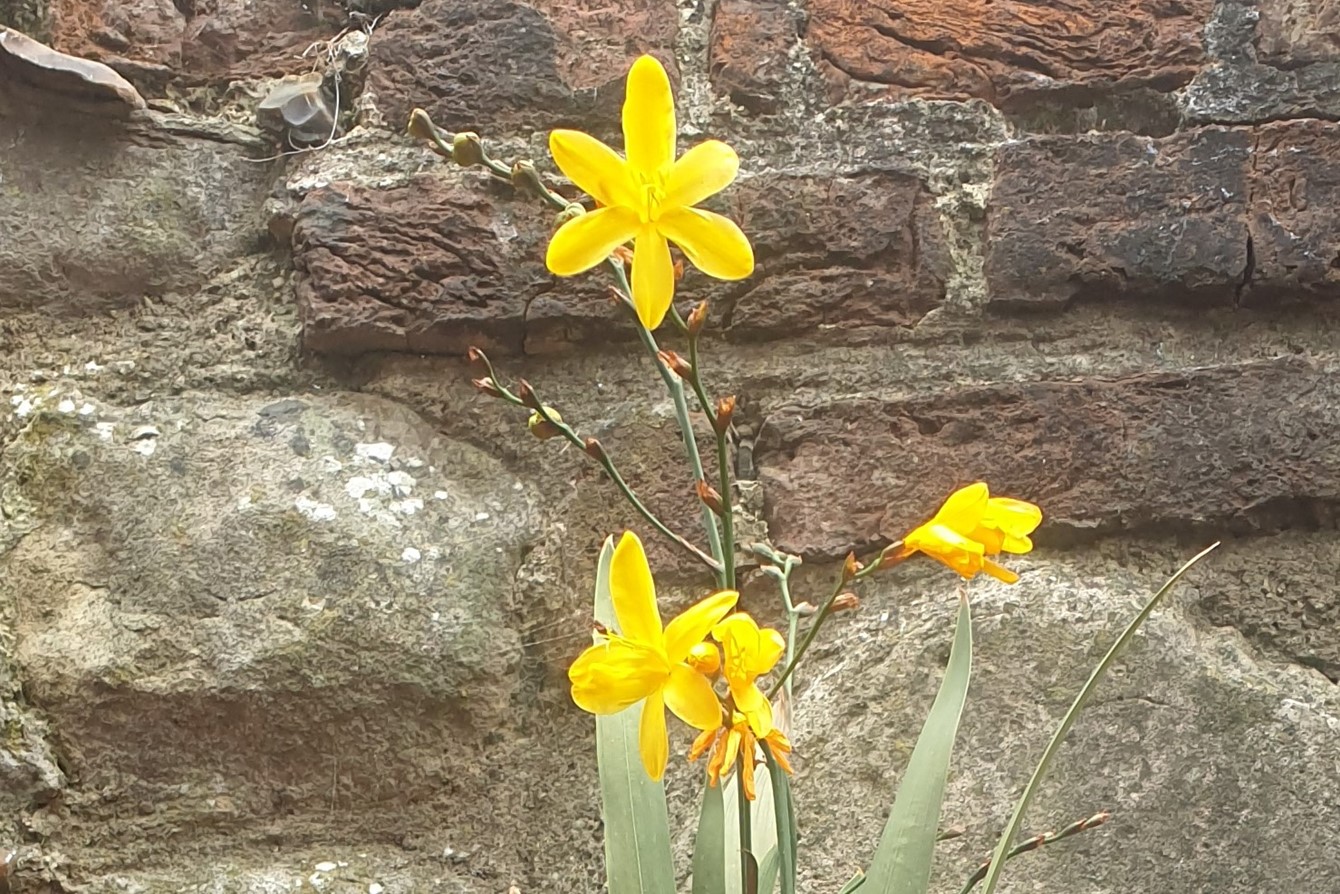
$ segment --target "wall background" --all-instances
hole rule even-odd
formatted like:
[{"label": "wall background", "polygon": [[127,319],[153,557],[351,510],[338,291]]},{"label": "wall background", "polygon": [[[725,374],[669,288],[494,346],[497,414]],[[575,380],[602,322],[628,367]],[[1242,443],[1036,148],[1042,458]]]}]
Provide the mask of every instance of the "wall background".
[{"label": "wall background", "polygon": [[[0,837],[21,849],[16,891],[413,892],[596,891],[601,844],[589,720],[569,706],[560,675],[587,638],[590,582],[601,538],[633,521],[583,457],[527,438],[520,419],[472,391],[462,353],[476,343],[607,448],[657,509],[686,531],[696,523],[666,398],[596,277],[556,282],[541,267],[549,214],[400,135],[410,109],[421,105],[447,130],[477,129],[501,157],[544,160],[544,131],[574,125],[614,139],[625,66],[642,51],[664,60],[677,84],[682,146],[711,134],[737,146],[745,173],[719,201],[754,239],[760,268],[748,282],[722,285],[690,273],[680,294],[713,301],[713,385],[741,397],[740,425],[757,473],[738,496],[751,531],[807,558],[800,592],[825,592],[836,556],[881,545],[929,513],[953,485],[979,477],[1048,511],[1019,586],[973,583],[980,657],[944,820],[966,834],[943,845],[940,888],[951,893],[991,845],[1056,718],[1138,602],[1196,548],[1222,537],[1223,549],[1178,590],[1083,717],[1028,827],[1039,832],[1111,808],[1108,827],[1014,864],[1005,890],[1098,893],[1340,889],[1340,537],[1340,398],[1335,299],[1340,290],[1340,22],[1330,0],[923,3],[919,0],[390,2],[0,0],[0,21],[119,72],[64,76],[8,38],[0,47],[0,781]],[[898,590],[876,583],[826,637],[794,704],[807,891],[834,891],[869,853],[946,658],[956,582],[938,568],[914,565]],[[360,125],[333,147],[279,160],[254,111],[279,77],[336,67]],[[663,547],[651,552],[667,605],[700,592],[694,569]],[[696,768],[671,778],[677,812],[690,814]],[[773,595],[751,583],[745,603],[766,616]]]}]

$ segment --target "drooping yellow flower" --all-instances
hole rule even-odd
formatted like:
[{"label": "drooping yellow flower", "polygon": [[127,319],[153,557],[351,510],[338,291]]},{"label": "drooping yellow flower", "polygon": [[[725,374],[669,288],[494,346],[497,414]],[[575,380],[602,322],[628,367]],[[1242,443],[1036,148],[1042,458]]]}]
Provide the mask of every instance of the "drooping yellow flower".
[{"label": "drooping yellow flower", "polygon": [[676,114],[668,76],[658,60],[644,54],[631,66],[622,114],[626,161],[602,142],[580,131],[556,130],[550,134],[550,149],[560,170],[593,198],[600,208],[564,223],[552,238],[545,260],[550,271],[561,276],[577,275],[601,263],[619,246],[633,239],[632,298],[642,324],[650,331],[661,324],[672,302],[676,278],[667,240],[678,245],[690,262],[712,277],[734,281],[751,275],[754,265],[753,250],[739,226],[721,215],[692,207],[732,183],[740,166],[736,153],[722,141],[710,140],[696,145],[676,160]]},{"label": "drooping yellow flower", "polygon": [[785,651],[785,641],[777,630],[761,629],[750,615],[736,612],[712,628],[712,637],[721,643],[724,656],[722,670],[736,708],[748,721],[755,735],[761,738],[767,736],[773,728],[772,706],[756,682],[757,677],[772,670]]},{"label": "drooping yellow flower", "polygon": [[1032,543],[1029,536],[1042,521],[1042,512],[1036,505],[1012,498],[990,497],[987,483],[978,482],[958,490],[950,496],[932,519],[904,537],[904,553],[922,552],[940,561],[965,578],[971,578],[982,571],[1006,583],[1016,583],[1018,575],[987,558],[1003,552],[1021,554],[1031,551]]},{"label": "drooping yellow flower", "polygon": [[663,775],[669,751],[665,715],[666,706],[683,720],[701,731],[721,726],[722,706],[708,679],[686,662],[695,645],[701,644],[711,629],[734,607],[739,595],[731,590],[718,592],[693,605],[663,628],[657,604],[654,584],[641,542],[632,532],[626,532],[614,550],[610,568],[611,597],[619,628],[581,654],[569,669],[573,702],[592,714],[615,714],[643,700],[639,734],[640,753],[646,772],[655,780]]},{"label": "drooping yellow flower", "polygon": [[688,755],[690,761],[696,760],[710,749],[711,753],[707,768],[709,784],[716,787],[735,765],[738,758],[740,764],[741,780],[747,799],[751,801],[756,798],[755,773],[756,750],[760,742],[767,747],[771,760],[789,774],[794,773],[788,757],[792,749],[791,743],[779,728],[773,728],[762,738],[756,736],[749,721],[740,712],[734,712],[730,726],[704,731],[696,739]]}]

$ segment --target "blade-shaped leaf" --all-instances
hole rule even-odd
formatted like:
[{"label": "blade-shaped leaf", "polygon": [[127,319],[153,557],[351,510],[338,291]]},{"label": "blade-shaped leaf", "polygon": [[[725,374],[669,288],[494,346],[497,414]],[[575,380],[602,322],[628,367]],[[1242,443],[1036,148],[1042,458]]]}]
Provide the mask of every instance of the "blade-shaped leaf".
[{"label": "blade-shaped leaf", "polygon": [[725,810],[721,786],[704,786],[703,799],[695,842],[693,860],[692,894],[724,894],[726,889],[725,832]]},{"label": "blade-shaped leaf", "polygon": [[914,749],[898,791],[884,831],[861,889],[862,894],[924,894],[928,886],[941,809],[952,751],[971,675],[972,637],[970,611],[966,598],[961,597],[953,646],[943,680]]},{"label": "blade-shaped leaf", "polygon": [[[636,705],[616,715],[596,717],[596,741],[604,827],[607,882],[610,894],[674,894],[675,886],[664,784],[650,779],[642,765],[638,745],[640,707]],[[601,550],[597,575],[594,610],[596,620],[611,629],[618,630],[611,599],[609,577],[614,545],[609,537]]]},{"label": "blade-shaped leaf", "polygon": [[1021,826],[1023,816],[1062,742],[1077,718],[1084,705],[1113,662],[1148,618],[1162,598],[1192,566],[1220,545],[1216,542],[1187,561],[1150,599],[1125,629],[1095,668],[1062,720],[1043,753],[1035,770],[1018,802],[993,854],[990,866],[984,882],[983,894],[992,894],[1006,862],[1004,856]]}]

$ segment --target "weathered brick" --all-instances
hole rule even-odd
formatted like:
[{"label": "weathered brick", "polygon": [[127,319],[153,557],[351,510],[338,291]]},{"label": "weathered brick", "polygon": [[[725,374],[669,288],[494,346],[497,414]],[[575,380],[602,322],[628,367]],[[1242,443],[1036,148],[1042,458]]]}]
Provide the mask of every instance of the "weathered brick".
[{"label": "weathered brick", "polygon": [[786,80],[790,50],[800,37],[795,15],[786,0],[721,0],[714,8],[710,37],[709,64],[713,85],[733,102],[753,112],[768,114],[778,111]]},{"label": "weathered brick", "polygon": [[784,549],[826,557],[896,539],[929,515],[956,486],[985,479],[995,491],[1040,503],[1046,516],[1038,541],[1044,544],[1120,531],[1204,531],[1219,534],[1334,525],[1340,500],[1340,382],[1327,370],[1300,359],[1175,373],[998,385],[906,400],[833,400],[813,406],[782,406],[767,415],[754,453],[767,498],[767,516],[774,539]]},{"label": "weathered brick", "polygon": [[894,93],[958,99],[979,98],[1001,105],[1041,94],[1133,87],[1176,88],[1191,80],[1204,58],[1202,31],[1213,7],[1212,0],[1115,0],[1085,0],[1064,4],[1041,4],[1010,0],[971,0],[950,4],[921,0],[813,0],[809,6],[808,39],[816,56],[838,73],[840,80],[888,85]]}]

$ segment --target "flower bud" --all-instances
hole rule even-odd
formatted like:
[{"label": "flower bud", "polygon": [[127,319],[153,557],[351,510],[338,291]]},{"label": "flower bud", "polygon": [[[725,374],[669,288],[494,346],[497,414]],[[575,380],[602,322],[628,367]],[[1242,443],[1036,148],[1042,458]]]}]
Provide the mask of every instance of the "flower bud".
[{"label": "flower bud", "polygon": [[859,597],[854,593],[848,591],[840,594],[834,599],[830,610],[834,612],[859,609],[860,602]]},{"label": "flower bud", "polygon": [[912,555],[913,551],[905,547],[901,540],[886,547],[880,554],[878,561],[878,570],[882,571],[896,566]]},{"label": "flower bud", "polygon": [[539,174],[533,163],[528,160],[520,160],[513,164],[511,172],[511,180],[514,187],[522,191],[529,191],[539,194],[543,194],[544,190]]},{"label": "flower bud", "polygon": [[542,405],[532,387],[526,380],[521,379],[517,391],[517,395],[524,406],[537,411],[541,409]]},{"label": "flower bud", "polygon": [[842,574],[842,579],[844,583],[850,581],[861,571],[863,567],[853,553],[848,553],[844,562]]},{"label": "flower bud", "polygon": [[498,398],[502,398],[503,394],[491,377],[484,377],[471,380],[474,387],[481,392],[491,397]]},{"label": "flower bud", "polygon": [[683,279],[685,271],[685,266],[682,259],[676,259],[673,264],[672,271],[674,283],[678,284]]},{"label": "flower bud", "polygon": [[452,157],[455,162],[463,167],[468,167],[481,164],[484,158],[484,151],[479,135],[473,132],[464,132],[456,135],[452,143]]},{"label": "flower bud", "polygon": [[686,323],[687,330],[689,335],[695,337],[699,335],[704,327],[707,320],[709,306],[707,301],[702,301],[692,309],[688,317]]},{"label": "flower bud", "polygon": [[630,267],[633,261],[633,250],[626,245],[619,245],[612,251],[612,257],[620,263],[624,265],[626,269]]},{"label": "flower bud", "polygon": [[598,440],[592,437],[587,437],[584,442],[584,452],[593,459],[604,464],[608,459],[608,455]]},{"label": "flower bud", "polygon": [[673,351],[666,350],[662,350],[658,352],[658,357],[664,365],[670,369],[682,379],[688,379],[692,377],[693,371],[687,360]]},{"label": "flower bud", "polygon": [[558,212],[555,218],[555,227],[557,228],[574,219],[586,213],[585,207],[579,203],[574,202],[567,205],[562,211]]},{"label": "flower bud", "polygon": [[713,421],[714,428],[718,434],[724,434],[730,427],[736,404],[736,397],[732,395],[721,398],[718,402],[716,415]]},{"label": "flower bud", "polygon": [[427,112],[421,108],[414,108],[410,115],[406,130],[409,135],[419,139],[432,141],[437,134],[437,130]]},{"label": "flower bud", "polygon": [[714,644],[707,642],[700,642],[692,647],[684,662],[692,668],[705,676],[712,677],[719,671],[721,662],[719,649]]},{"label": "flower bud", "polygon": [[721,496],[714,488],[705,481],[699,480],[695,486],[696,493],[701,502],[719,516],[723,515],[725,511]]},{"label": "flower bud", "polygon": [[[546,440],[561,433],[556,423],[561,423],[562,419],[558,412],[546,406],[543,413],[537,411],[530,416],[528,422],[528,429],[533,436],[540,440]],[[548,418],[544,418],[547,413]]]}]

